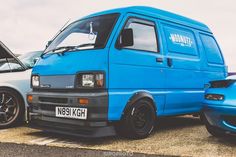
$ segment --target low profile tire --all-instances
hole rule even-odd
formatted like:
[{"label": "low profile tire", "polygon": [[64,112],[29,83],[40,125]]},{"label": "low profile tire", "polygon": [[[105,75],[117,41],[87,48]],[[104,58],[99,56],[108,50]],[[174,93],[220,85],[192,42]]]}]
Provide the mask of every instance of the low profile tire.
[{"label": "low profile tire", "polygon": [[23,99],[22,99],[21,95],[17,94],[19,93],[15,91],[7,88],[0,88],[0,128],[8,128],[16,125],[22,122],[23,122],[24,108],[25,108]]},{"label": "low profile tire", "polygon": [[156,116],[155,111],[151,102],[147,100],[143,99],[134,103],[125,114],[123,118],[120,123],[116,126],[117,133],[125,137],[135,139],[142,139],[147,137],[150,135],[154,128]]},{"label": "low profile tire", "polygon": [[201,118],[205,125],[207,130],[212,136],[219,137],[225,137],[226,135],[224,131],[218,128],[211,125],[210,124],[207,119],[205,115],[203,114],[201,114]]}]

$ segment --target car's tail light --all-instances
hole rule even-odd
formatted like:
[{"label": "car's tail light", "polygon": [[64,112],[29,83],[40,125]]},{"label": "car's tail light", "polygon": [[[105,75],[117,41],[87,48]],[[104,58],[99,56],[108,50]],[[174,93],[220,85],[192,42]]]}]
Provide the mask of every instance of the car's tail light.
[{"label": "car's tail light", "polygon": [[219,101],[223,101],[224,99],[224,95],[218,94],[206,94],[205,97],[206,100],[212,100]]}]

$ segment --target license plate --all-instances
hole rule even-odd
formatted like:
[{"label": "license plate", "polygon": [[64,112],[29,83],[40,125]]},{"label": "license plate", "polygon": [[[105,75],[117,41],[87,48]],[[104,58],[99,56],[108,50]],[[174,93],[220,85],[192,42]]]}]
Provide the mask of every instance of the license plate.
[{"label": "license plate", "polygon": [[87,108],[81,108],[65,107],[56,107],[55,109],[56,117],[66,118],[77,119],[87,119]]}]

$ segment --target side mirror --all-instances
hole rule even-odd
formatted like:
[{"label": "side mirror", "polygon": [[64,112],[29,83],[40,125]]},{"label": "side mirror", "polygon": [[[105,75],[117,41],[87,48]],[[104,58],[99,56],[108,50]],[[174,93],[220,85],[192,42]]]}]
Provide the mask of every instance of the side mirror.
[{"label": "side mirror", "polygon": [[133,29],[129,28],[128,29],[124,29],[121,34],[119,39],[118,48],[120,48],[120,49],[127,46],[133,46],[134,42],[133,37]]},{"label": "side mirror", "polygon": [[47,42],[46,49],[52,42],[52,40],[51,40]]}]

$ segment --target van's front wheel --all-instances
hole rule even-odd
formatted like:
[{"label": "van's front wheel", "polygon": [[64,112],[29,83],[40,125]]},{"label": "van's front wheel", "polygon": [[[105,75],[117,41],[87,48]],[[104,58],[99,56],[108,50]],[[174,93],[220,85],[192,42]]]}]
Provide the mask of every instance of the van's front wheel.
[{"label": "van's front wheel", "polygon": [[116,130],[123,136],[130,138],[136,139],[140,139],[145,138],[150,135],[153,129],[154,129],[155,121],[156,117],[154,108],[153,107],[151,102],[147,100],[143,99],[134,103],[130,108],[125,114],[120,124],[116,126]]}]

